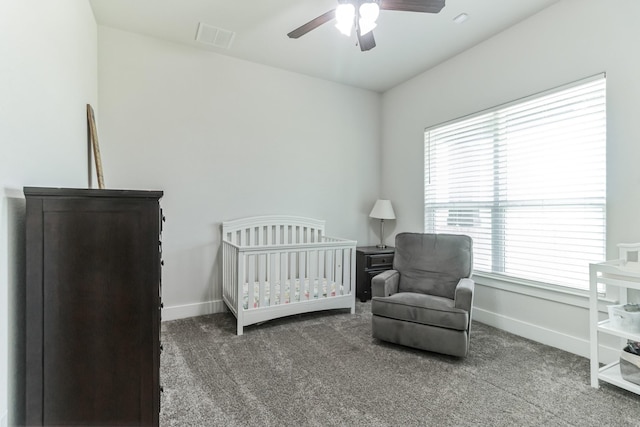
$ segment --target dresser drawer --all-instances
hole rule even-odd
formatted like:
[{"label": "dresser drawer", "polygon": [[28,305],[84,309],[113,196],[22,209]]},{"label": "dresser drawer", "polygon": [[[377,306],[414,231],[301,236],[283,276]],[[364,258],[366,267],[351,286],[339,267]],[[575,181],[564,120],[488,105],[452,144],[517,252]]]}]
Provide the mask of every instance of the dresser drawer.
[{"label": "dresser drawer", "polygon": [[374,254],[367,256],[367,263],[366,268],[379,268],[388,267],[388,268],[392,267],[393,262],[394,254]]}]

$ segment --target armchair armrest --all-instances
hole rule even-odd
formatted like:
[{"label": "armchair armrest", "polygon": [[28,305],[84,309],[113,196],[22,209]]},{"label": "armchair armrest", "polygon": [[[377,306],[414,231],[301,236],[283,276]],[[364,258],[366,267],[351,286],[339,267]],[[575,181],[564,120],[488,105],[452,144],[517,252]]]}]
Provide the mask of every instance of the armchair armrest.
[{"label": "armchair armrest", "polygon": [[468,312],[471,312],[475,282],[469,278],[462,278],[456,286],[454,299],[455,301],[455,308],[463,309]]},{"label": "armchair armrest", "polygon": [[394,270],[387,270],[373,277],[371,283],[372,293],[372,297],[380,296],[381,297],[385,297],[397,293],[400,275],[398,271]]}]

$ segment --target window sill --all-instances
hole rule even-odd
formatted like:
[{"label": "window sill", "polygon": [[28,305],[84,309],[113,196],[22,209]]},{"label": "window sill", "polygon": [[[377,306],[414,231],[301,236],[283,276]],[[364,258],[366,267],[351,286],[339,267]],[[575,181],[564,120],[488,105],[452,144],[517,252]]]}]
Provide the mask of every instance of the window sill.
[{"label": "window sill", "polygon": [[[524,295],[555,302],[579,307],[589,309],[589,291],[585,290],[565,288],[558,286],[523,280],[511,279],[508,280],[503,277],[482,272],[474,272],[473,277],[476,284],[508,292]],[[607,312],[607,305],[619,303],[615,299],[600,297],[598,304],[599,311]]]}]

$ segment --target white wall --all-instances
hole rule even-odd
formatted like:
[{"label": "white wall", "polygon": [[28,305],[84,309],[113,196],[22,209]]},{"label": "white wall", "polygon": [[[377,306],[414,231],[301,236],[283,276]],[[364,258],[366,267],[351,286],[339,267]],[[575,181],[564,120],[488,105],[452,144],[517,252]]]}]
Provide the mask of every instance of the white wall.
[{"label": "white wall", "polygon": [[[640,181],[640,128],[637,117],[640,107],[640,56],[636,54],[640,33],[636,20],[640,13],[640,2],[633,0],[564,0],[551,7],[419,76],[396,87],[383,95],[383,154],[382,196],[392,198],[398,219],[395,231],[423,231],[423,131],[427,127],[574,81],[603,71],[607,73],[607,110],[608,115],[607,186],[607,250],[610,258],[617,258],[616,243],[640,241],[640,199],[638,192]],[[500,288],[478,285],[475,318],[519,334],[584,355],[588,354],[588,323],[585,298],[560,296],[538,291],[523,295],[516,287]],[[472,18],[460,28],[474,24]],[[562,304],[548,300],[563,298]]]},{"label": "white wall", "polygon": [[375,240],[367,215],[379,193],[380,95],[370,92],[232,58],[207,51],[101,26],[99,30],[99,70],[100,114],[97,120],[106,186],[110,188],[164,189],[162,205],[167,217],[163,235],[163,320],[222,310],[219,244],[221,221],[262,214],[290,214],[326,219],[327,234],[367,242]]},{"label": "white wall", "polygon": [[0,425],[6,426],[13,418],[20,399],[15,389],[17,361],[14,352],[18,346],[16,324],[20,321],[16,298],[21,294],[20,288],[24,265],[22,219],[24,205],[22,186],[61,186],[86,187],[88,174],[87,159],[87,133],[85,107],[87,103],[97,104],[97,26],[88,2],[73,0],[3,0],[0,4]]}]

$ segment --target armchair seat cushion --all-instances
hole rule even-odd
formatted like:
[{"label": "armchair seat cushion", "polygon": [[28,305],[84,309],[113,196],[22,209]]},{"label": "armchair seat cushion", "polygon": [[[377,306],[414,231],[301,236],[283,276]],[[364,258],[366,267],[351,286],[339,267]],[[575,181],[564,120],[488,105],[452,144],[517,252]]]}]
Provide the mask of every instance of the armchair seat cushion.
[{"label": "armchair seat cushion", "polygon": [[412,292],[402,292],[385,297],[374,297],[372,300],[371,310],[373,315],[375,315],[397,320],[462,331],[466,331],[469,323],[469,312],[454,307],[454,300],[448,298]]}]

